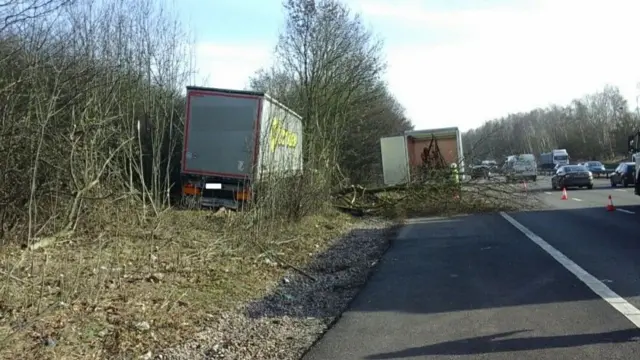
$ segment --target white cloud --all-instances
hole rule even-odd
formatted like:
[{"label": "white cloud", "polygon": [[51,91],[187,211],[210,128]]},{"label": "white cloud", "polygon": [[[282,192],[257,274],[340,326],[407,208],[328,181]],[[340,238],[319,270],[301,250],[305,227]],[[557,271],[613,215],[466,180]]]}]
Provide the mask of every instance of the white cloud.
[{"label": "white cloud", "polygon": [[462,33],[462,41],[444,46],[435,46],[420,42],[395,47],[392,38],[387,41],[389,68],[388,79],[392,90],[404,105],[417,127],[459,126],[464,129],[477,126],[485,120],[505,115],[509,112],[524,111],[551,103],[567,103],[573,98],[597,90],[607,84],[617,85],[630,101],[635,102],[636,82],[640,80],[640,51],[635,47],[640,35],[635,20],[640,9],[640,3],[633,0],[591,1],[561,0],[545,0],[536,2],[536,7],[509,8],[440,12],[427,10],[418,2],[382,3],[368,0],[359,4],[359,9],[369,21],[376,19],[397,23],[397,28],[405,27],[415,32],[418,25],[433,39],[433,31]]},{"label": "white cloud", "polygon": [[[506,6],[475,10],[435,11],[426,6],[427,1],[407,0],[350,0],[350,6],[364,15],[364,19],[376,32],[383,28],[382,24],[394,29],[394,33],[384,34],[389,68],[387,79],[392,90],[418,128],[458,126],[465,130],[479,125],[486,120],[506,115],[510,112],[525,111],[552,103],[564,104],[576,97],[602,89],[605,84],[617,85],[635,107],[636,82],[640,81],[640,34],[636,19],[640,17],[640,3],[636,0],[525,0]],[[254,71],[271,63],[273,44],[224,45],[211,43],[202,43],[197,46],[198,85],[232,88],[243,88]],[[441,45],[433,45],[435,40],[448,38],[453,34],[457,40]],[[408,39],[414,39],[422,31],[425,40],[407,43]]]},{"label": "white cloud", "polygon": [[196,45],[196,60],[197,76],[193,85],[235,89],[244,89],[248,84],[248,79],[254,72],[262,67],[268,66],[272,61],[273,48],[262,44],[231,45],[207,43],[200,43]]}]

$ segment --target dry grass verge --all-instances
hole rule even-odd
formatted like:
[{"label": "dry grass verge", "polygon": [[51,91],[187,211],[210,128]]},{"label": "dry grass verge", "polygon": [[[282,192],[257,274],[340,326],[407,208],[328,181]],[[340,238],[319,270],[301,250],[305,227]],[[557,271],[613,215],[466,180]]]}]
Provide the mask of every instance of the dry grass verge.
[{"label": "dry grass verge", "polygon": [[339,317],[367,279],[370,271],[387,248],[396,227],[390,227],[391,223],[377,219],[358,222],[357,227],[336,241],[324,251],[320,252],[303,268],[303,272],[288,271],[263,298],[250,301],[246,306],[233,311],[229,311],[212,320],[210,328],[198,334],[193,341],[171,349],[163,353],[161,358],[176,360],[199,359],[233,359],[290,360],[299,359]]},{"label": "dry grass verge", "polygon": [[[205,358],[245,359],[296,359],[309,348],[341,313],[366,280],[369,271],[387,247],[389,236],[387,230],[395,221],[372,220],[363,221],[335,211],[328,211],[293,224],[259,222],[251,212],[244,214],[169,210],[143,228],[133,224],[133,215],[115,212],[112,219],[93,236],[84,234],[29,253],[19,247],[4,247],[0,266],[1,291],[0,306],[0,358],[76,359],[106,358],[113,359],[135,358],[182,359]],[[395,220],[415,216],[512,210],[536,206],[536,194],[526,193],[516,184],[476,183],[465,184],[457,194],[453,189],[423,185],[402,190],[379,193],[374,207],[379,213]]]},{"label": "dry grass verge", "polygon": [[248,215],[216,215],[209,211],[172,211],[165,212],[158,221],[144,228],[129,227],[129,214],[114,213],[111,223],[120,225],[105,228],[97,235],[70,239],[42,249],[26,253],[22,248],[8,246],[3,249],[0,267],[1,291],[0,296],[0,357],[9,359],[26,358],[51,359],[132,358],[146,354],[155,354],[159,349],[191,340],[194,335],[208,328],[212,320],[244,303],[262,296],[283,276],[287,267],[299,267],[308,262],[312,255],[327,248],[331,241],[352,228],[356,220],[348,216],[333,212],[306,218],[298,224],[258,224]]}]

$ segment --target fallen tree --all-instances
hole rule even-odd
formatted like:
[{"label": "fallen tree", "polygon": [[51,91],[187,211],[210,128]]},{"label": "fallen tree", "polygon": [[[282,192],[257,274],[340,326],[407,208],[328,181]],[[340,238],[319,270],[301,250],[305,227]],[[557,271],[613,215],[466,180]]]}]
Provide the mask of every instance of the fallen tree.
[{"label": "fallen tree", "polygon": [[374,187],[368,188],[361,185],[352,185],[338,189],[332,193],[333,205],[340,210],[356,215],[374,215],[398,217],[416,215],[447,214],[465,212],[478,212],[529,209],[537,206],[537,197],[518,184],[507,184],[502,182],[492,181],[487,182],[475,181],[464,182],[458,185],[444,181],[434,181],[430,182],[415,182],[399,185]]}]

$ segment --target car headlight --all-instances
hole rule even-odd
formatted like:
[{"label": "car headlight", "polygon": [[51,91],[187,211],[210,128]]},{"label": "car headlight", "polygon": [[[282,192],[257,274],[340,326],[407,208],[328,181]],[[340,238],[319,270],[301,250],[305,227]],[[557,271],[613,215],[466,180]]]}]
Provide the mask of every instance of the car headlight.
[{"label": "car headlight", "polygon": [[593,173],[590,171],[588,172],[589,178],[592,178],[593,177]]}]

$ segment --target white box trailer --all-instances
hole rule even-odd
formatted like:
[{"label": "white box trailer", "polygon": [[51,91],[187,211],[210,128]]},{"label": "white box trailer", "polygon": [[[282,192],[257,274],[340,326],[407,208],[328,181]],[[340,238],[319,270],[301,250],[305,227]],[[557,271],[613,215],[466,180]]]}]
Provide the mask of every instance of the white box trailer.
[{"label": "white box trailer", "polygon": [[402,135],[390,137],[385,137],[380,139],[384,184],[392,186],[407,183],[411,181],[411,169],[421,165],[420,153],[430,144],[432,139],[437,141],[442,157],[446,164],[456,163],[459,167],[459,171],[462,179],[467,178],[464,174],[465,169],[461,133],[457,127],[452,127],[448,128],[444,128],[410,131],[405,131]]},{"label": "white box trailer", "polygon": [[182,157],[183,195],[196,195],[203,206],[237,208],[241,202],[249,200],[252,196],[251,185],[261,180],[270,180],[274,177],[290,176],[300,174],[303,169],[303,158],[302,154],[303,138],[302,120],[300,116],[265,93],[259,92],[197,87],[187,87],[183,153]]}]

